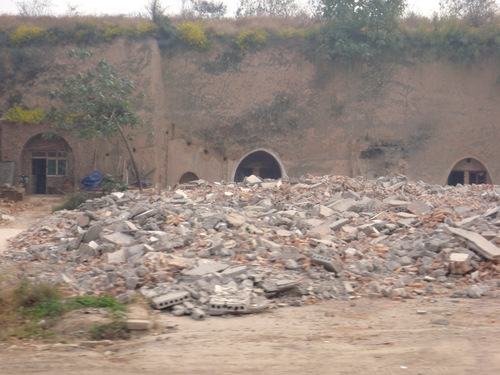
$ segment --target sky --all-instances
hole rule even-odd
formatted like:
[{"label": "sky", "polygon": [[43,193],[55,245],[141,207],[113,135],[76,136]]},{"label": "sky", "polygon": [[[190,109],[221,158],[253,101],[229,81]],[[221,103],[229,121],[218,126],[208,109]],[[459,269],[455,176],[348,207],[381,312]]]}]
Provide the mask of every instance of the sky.
[{"label": "sky", "polygon": [[[89,14],[93,15],[110,14],[116,14],[135,15],[145,13],[145,5],[149,0],[55,0],[51,0],[52,5],[51,13],[55,15],[62,15],[68,12],[69,6],[67,5],[75,6],[80,14]],[[407,0],[408,4],[408,9],[423,15],[430,16],[439,10],[439,0]],[[17,3],[21,2],[22,0],[0,0],[0,14],[19,14]],[[164,0],[160,3],[167,7],[167,14],[172,15],[178,13],[181,6],[182,0]],[[234,12],[239,1],[237,0],[221,0],[228,6],[228,10]],[[28,2],[37,0],[24,0]]]}]

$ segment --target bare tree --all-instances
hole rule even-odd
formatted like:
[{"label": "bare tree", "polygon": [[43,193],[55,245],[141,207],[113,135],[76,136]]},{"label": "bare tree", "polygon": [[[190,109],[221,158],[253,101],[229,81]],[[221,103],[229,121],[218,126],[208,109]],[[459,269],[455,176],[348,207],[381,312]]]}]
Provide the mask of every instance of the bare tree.
[{"label": "bare tree", "polygon": [[203,0],[190,0],[192,8],[192,11],[194,15],[199,17],[206,18],[218,19],[222,17],[226,14],[227,10],[227,6],[221,1]]},{"label": "bare tree", "polygon": [[273,16],[286,18],[295,16],[299,13],[300,9],[295,0],[239,0],[238,7],[236,13],[236,17],[255,16]]},{"label": "bare tree", "polygon": [[440,6],[441,12],[445,15],[455,16],[466,21],[470,26],[478,27],[493,20],[498,12],[498,3],[494,0],[440,0]]},{"label": "bare tree", "polygon": [[53,5],[51,0],[24,0],[16,2],[16,4],[20,15],[25,16],[39,16],[49,14],[52,6]]},{"label": "bare tree", "polygon": [[152,22],[159,25],[165,16],[165,13],[167,8],[162,5],[160,0],[149,0],[145,7],[148,15],[152,21]]},{"label": "bare tree", "polygon": [[79,9],[79,5],[70,3],[71,2],[67,2],[66,4],[67,8],[66,13],[68,16],[78,16],[80,13]]}]

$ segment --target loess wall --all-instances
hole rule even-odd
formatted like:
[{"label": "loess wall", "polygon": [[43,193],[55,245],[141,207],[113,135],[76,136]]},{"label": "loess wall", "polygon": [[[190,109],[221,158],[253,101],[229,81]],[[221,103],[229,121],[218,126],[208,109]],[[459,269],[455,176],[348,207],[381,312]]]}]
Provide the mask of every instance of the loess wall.
[{"label": "loess wall", "polygon": [[[392,172],[403,173],[414,179],[443,185],[455,165],[465,159],[471,158],[485,166],[489,176],[488,182],[500,183],[500,154],[497,147],[500,142],[500,86],[496,83],[500,73],[498,60],[483,60],[469,67],[457,65],[445,60],[422,59],[404,63],[381,61],[371,64],[313,61],[299,50],[274,46],[237,56],[228,55],[228,46],[213,46],[207,51],[198,52],[178,47],[161,51],[153,40],[140,42],[121,41],[97,48],[95,59],[105,57],[123,73],[133,79],[148,98],[138,109],[146,124],[132,143],[141,169],[154,183],[173,185],[187,172],[208,180],[232,180],[242,158],[255,150],[266,150],[277,158],[284,172],[291,177],[328,174],[377,176]],[[76,71],[64,54],[68,48],[54,48],[50,53],[54,56],[44,73],[38,76],[27,86],[18,84],[11,89],[23,93],[23,103],[32,108],[47,105],[43,92],[54,84],[56,78]],[[83,152],[75,151],[75,161],[92,158],[92,162],[79,163],[89,169],[78,173],[85,175],[94,168],[121,175],[128,173],[126,152],[119,139],[95,142]],[[2,161],[20,161],[12,150],[14,132],[4,130],[2,136]],[[5,111],[8,96],[4,93],[0,103]]]}]

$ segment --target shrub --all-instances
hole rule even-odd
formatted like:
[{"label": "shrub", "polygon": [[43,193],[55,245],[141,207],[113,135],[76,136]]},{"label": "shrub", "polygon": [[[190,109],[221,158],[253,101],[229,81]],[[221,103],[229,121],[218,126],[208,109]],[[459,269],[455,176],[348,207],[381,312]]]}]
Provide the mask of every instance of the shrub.
[{"label": "shrub", "polygon": [[82,194],[80,193],[73,193],[69,195],[68,195],[63,204],[56,206],[54,206],[52,210],[53,212],[63,210],[73,210],[77,208],[83,203],[85,202],[87,198]]},{"label": "shrub", "polygon": [[311,33],[309,30],[301,28],[302,29],[288,29],[277,33],[276,35],[278,38],[287,39],[303,39],[307,38],[310,34]]},{"label": "shrub", "polygon": [[117,37],[123,36],[124,34],[124,29],[121,27],[118,26],[114,27],[110,27],[105,29],[104,34],[104,38],[108,41],[110,41]]},{"label": "shrub", "polygon": [[208,40],[204,32],[200,27],[195,24],[191,22],[186,22],[182,24],[177,28],[179,38],[186,43],[191,46],[202,49],[206,48],[208,45]]},{"label": "shrub", "polygon": [[106,174],[103,179],[102,188],[102,189],[105,193],[109,193],[113,191],[123,191],[127,189],[128,188],[128,184],[118,177],[110,174]]},{"label": "shrub", "polygon": [[94,23],[85,23],[81,24],[77,24],[75,28],[74,35],[74,41],[77,43],[86,44],[90,44],[97,43],[102,40],[103,36],[103,31],[98,28]]},{"label": "shrub", "polygon": [[239,33],[237,38],[236,43],[239,48],[244,51],[253,50],[260,48],[267,43],[268,33],[262,30],[249,30]]},{"label": "shrub", "polygon": [[14,107],[5,112],[4,116],[6,120],[12,123],[19,124],[38,124],[44,120],[46,115],[45,111],[42,109],[29,110],[25,110],[18,106],[14,106]]},{"label": "shrub", "polygon": [[38,27],[32,27],[20,26],[13,31],[9,35],[9,41],[12,46],[19,46],[37,41],[44,37],[45,29]]},{"label": "shrub", "polygon": [[124,320],[115,317],[111,323],[107,324],[97,325],[93,327],[90,332],[90,335],[93,340],[105,340],[130,339],[130,332],[128,329]]},{"label": "shrub", "polygon": [[151,36],[157,33],[159,28],[156,24],[152,23],[141,23],[136,26],[135,31],[135,35],[141,37],[147,36]]},{"label": "shrub", "polygon": [[91,296],[76,296],[68,301],[67,305],[70,310],[86,308],[107,308],[113,311],[125,311],[126,307],[122,304],[118,302],[113,298],[108,296],[95,297]]},{"label": "shrub", "polygon": [[62,298],[62,293],[58,289],[51,285],[43,282],[31,283],[26,280],[23,280],[18,287],[14,289],[13,293],[16,305],[22,309],[29,309],[41,304],[54,301],[60,301]]}]

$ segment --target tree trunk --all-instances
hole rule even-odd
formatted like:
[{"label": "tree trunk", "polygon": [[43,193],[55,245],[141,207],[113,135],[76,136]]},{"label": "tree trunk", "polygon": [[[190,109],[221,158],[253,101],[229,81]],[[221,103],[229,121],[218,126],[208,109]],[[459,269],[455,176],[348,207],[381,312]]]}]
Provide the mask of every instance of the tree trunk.
[{"label": "tree trunk", "polygon": [[120,125],[116,123],[115,125],[116,125],[120,133],[128,151],[132,164],[134,170],[137,178],[137,181],[140,192],[142,192],[142,181],[141,176],[136,164],[134,156],[127,139]]}]

